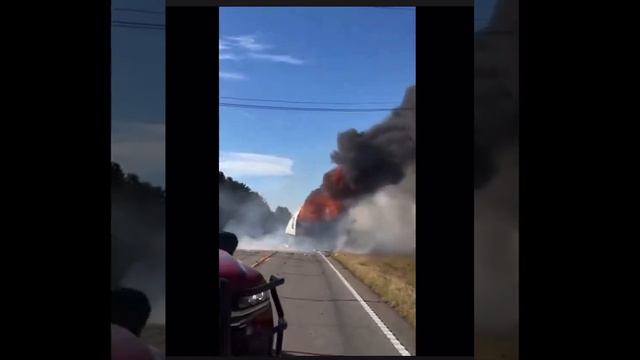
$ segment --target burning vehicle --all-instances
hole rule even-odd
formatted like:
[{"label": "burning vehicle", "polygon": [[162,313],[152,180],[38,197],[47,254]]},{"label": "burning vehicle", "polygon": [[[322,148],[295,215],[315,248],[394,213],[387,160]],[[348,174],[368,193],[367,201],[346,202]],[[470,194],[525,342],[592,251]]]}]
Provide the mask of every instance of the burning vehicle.
[{"label": "burning vehicle", "polygon": [[331,159],[337,165],[324,175],[320,186],[309,194],[300,208],[292,217],[286,228],[285,233],[292,237],[294,242],[309,240],[317,247],[327,247],[329,251],[335,249],[340,234],[344,235],[349,233],[341,224],[349,226],[349,222],[343,222],[350,210],[363,199],[374,194],[384,187],[400,183],[407,176],[407,171],[415,162],[415,144],[416,140],[415,127],[415,84],[407,89],[401,105],[393,110],[384,120],[365,131],[350,129],[339,134],[337,141],[338,149],[331,154]]},{"label": "burning vehicle", "polygon": [[[220,297],[220,332],[221,336],[219,340],[221,356],[246,356],[251,355],[266,356],[277,356],[281,354],[283,337],[287,325],[276,288],[284,283],[284,279],[272,275],[268,281],[256,270],[243,264],[232,256],[238,244],[238,238],[232,233],[224,232],[219,235],[219,275]],[[272,306],[272,302],[277,314],[277,321],[275,327]],[[275,348],[272,347],[275,339]]]},{"label": "burning vehicle", "polygon": [[325,174],[322,186],[310,193],[301,207],[292,217],[287,226],[285,233],[298,238],[304,237],[317,240],[329,245],[337,237],[339,224],[346,212],[349,202],[343,199],[345,194],[354,193],[344,179],[344,168],[339,166]]}]

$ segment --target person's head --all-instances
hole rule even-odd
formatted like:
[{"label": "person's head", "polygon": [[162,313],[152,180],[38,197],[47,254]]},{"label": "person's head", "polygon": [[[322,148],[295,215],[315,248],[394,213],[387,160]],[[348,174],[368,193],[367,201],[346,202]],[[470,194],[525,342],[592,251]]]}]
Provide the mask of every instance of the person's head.
[{"label": "person's head", "polygon": [[140,291],[129,288],[119,288],[111,291],[111,323],[124,327],[135,335],[140,337],[142,330],[145,326],[151,311],[151,305],[146,295]]},{"label": "person's head", "polygon": [[228,232],[222,232],[220,233],[219,234],[219,248],[227,252],[232,255],[235,251],[238,245],[238,239],[236,235],[232,233]]}]

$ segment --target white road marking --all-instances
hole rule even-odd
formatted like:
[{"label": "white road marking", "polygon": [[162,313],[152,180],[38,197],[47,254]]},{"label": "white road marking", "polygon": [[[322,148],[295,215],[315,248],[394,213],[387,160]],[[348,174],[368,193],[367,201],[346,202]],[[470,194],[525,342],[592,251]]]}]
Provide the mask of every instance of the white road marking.
[{"label": "white road marking", "polygon": [[326,257],[319,251],[317,251],[320,256],[325,260],[354,296],[377,325],[383,333],[402,356],[412,356],[401,343],[397,339],[375,313],[340,273]]}]

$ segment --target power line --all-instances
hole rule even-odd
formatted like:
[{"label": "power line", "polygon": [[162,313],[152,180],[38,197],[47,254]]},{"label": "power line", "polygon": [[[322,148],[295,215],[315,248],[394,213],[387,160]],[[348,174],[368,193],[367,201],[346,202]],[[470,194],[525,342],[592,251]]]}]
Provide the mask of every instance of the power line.
[{"label": "power line", "polygon": [[361,109],[339,108],[321,108],[299,107],[270,106],[264,105],[243,104],[227,103],[219,103],[219,106],[224,107],[246,108],[255,109],[273,110],[294,111],[304,111],[327,112],[387,112],[397,110],[414,110],[414,108],[379,108]]},{"label": "power line", "polygon": [[155,27],[164,28],[165,24],[159,23],[151,23],[137,22],[125,21],[115,20],[117,21],[112,21],[113,24],[124,25],[143,26]]},{"label": "power line", "polygon": [[137,26],[127,25],[117,24],[113,24],[112,27],[123,28],[139,29],[156,30],[164,31],[165,30],[164,28],[156,27]]},{"label": "power line", "polygon": [[325,102],[303,101],[291,101],[287,100],[265,99],[250,98],[234,97],[229,97],[221,96],[220,99],[237,100],[245,101],[266,102],[284,103],[297,104],[311,104],[334,105],[361,105],[384,104],[396,104],[396,102]]},{"label": "power line", "polygon": [[[113,11],[132,12],[142,13],[153,14],[163,14],[166,12],[162,11],[156,11],[140,9],[130,8],[114,8]],[[375,8],[392,10],[409,11],[414,11],[416,7],[372,7]]]},{"label": "power line", "polygon": [[124,21],[116,20],[112,22],[112,27],[128,28],[135,29],[160,30],[164,30],[165,25],[160,23],[150,23],[138,22]]},{"label": "power line", "polygon": [[130,12],[144,13],[151,14],[164,14],[164,11],[156,11],[140,9],[128,8],[114,8],[113,11]]}]

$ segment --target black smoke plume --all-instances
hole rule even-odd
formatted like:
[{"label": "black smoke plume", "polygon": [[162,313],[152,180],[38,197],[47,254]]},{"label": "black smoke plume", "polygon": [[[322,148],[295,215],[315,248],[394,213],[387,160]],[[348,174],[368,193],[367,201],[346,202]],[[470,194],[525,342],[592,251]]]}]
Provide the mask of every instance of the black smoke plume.
[{"label": "black smoke plume", "polygon": [[337,142],[338,148],[331,156],[332,161],[338,165],[343,166],[346,179],[350,187],[359,195],[372,193],[385,185],[396,184],[403,179],[406,166],[415,161],[416,143],[415,108],[415,85],[407,89],[402,104],[396,109],[384,120],[367,131],[361,132],[351,129],[339,134]]},{"label": "black smoke plume", "polygon": [[366,131],[362,132],[351,129],[338,134],[338,149],[330,157],[337,164],[344,174],[348,186],[339,186],[338,189],[349,189],[347,196],[334,192],[326,179],[335,169],[326,174],[322,187],[334,197],[340,199],[354,199],[347,207],[347,216],[341,221],[340,234],[335,245],[338,249],[352,252],[415,253],[415,169],[416,147],[416,86],[412,85],[406,91],[402,103],[382,121]]},{"label": "black smoke plume", "polygon": [[519,128],[518,105],[519,100],[518,81],[518,0],[500,0],[496,5],[494,15],[489,25],[477,33],[475,39],[475,189],[481,189],[485,186],[496,176],[500,169],[499,164],[501,158],[505,152],[513,151],[518,145],[518,132]]},{"label": "black smoke plume", "polygon": [[475,43],[475,232],[475,298],[476,334],[486,341],[487,337],[501,337],[509,339],[518,339],[518,297],[519,201],[518,192],[519,170],[518,61],[518,0],[499,0],[495,8],[493,18],[487,27],[476,34]]}]

